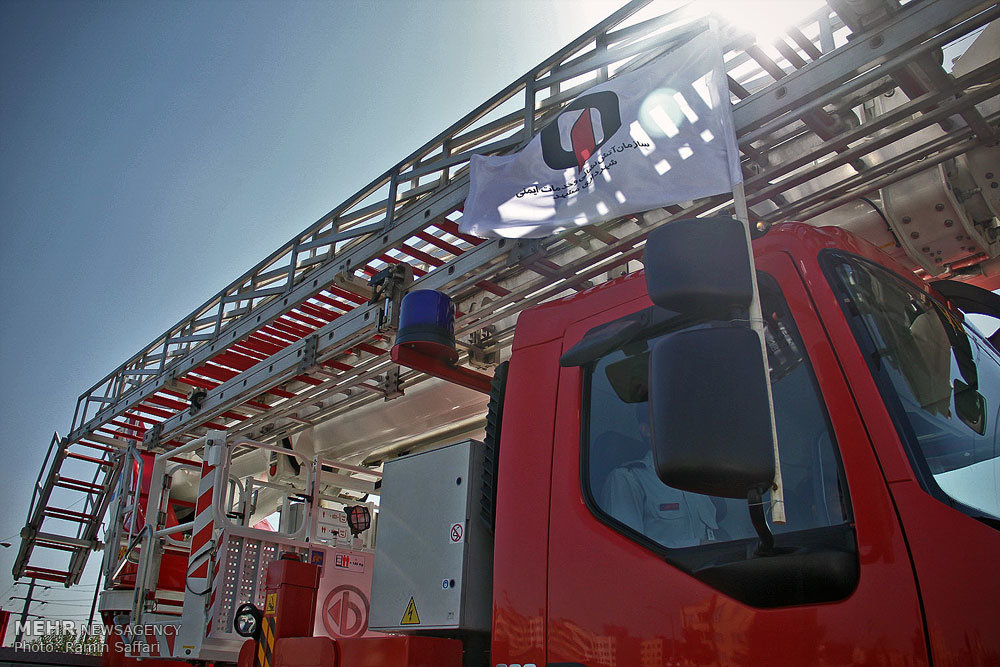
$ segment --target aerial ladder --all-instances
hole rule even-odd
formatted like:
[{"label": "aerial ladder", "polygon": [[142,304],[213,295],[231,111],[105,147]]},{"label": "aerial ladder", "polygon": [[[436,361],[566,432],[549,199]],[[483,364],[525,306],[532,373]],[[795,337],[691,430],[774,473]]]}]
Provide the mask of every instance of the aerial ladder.
[{"label": "aerial ladder", "polygon": [[[684,39],[699,20],[696,3],[668,9],[649,0],[634,0],[525,74],[344,201],[151,342],[79,397],[67,435],[53,438],[31,502],[13,575],[72,585],[78,583],[91,550],[106,548],[105,568],[114,571],[141,540],[136,490],[147,465],[220,431],[229,438],[276,448],[322,423],[346,418],[382,401],[402,400],[429,377],[394,362],[390,355],[401,297],[412,289],[444,290],[457,304],[456,336],[461,349],[457,366],[471,373],[497,365],[510,344],[519,311],[621,275],[637,264],[650,229],[674,219],[721,213],[732,207],[731,196],[723,195],[569,230],[543,239],[478,239],[459,230],[469,184],[468,163],[473,154],[505,154],[521,148],[576,95],[616,73],[640,66]],[[969,280],[991,289],[1000,288],[1000,260],[997,126],[1000,119],[1000,62],[996,53],[998,5],[980,0],[831,1],[772,43],[758,43],[753,34],[723,19],[726,65],[751,219],[760,231],[782,219],[848,227],[925,277]],[[356,447],[338,451],[339,463],[356,471],[376,467],[384,452]],[[942,62],[942,49],[985,30],[994,37],[976,41],[976,56],[964,55],[952,69]],[[111,506],[116,512],[103,537],[98,533]],[[179,459],[199,465],[201,457]]]}]

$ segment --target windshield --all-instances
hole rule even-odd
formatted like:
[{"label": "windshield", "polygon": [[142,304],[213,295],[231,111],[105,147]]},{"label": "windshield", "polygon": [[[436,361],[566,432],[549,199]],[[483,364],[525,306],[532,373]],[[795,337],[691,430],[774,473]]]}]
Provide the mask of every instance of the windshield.
[{"label": "windshield", "polygon": [[997,421],[1000,416],[1000,363],[995,349],[951,312],[910,283],[869,262],[836,255],[829,260],[835,278],[846,297],[844,306],[860,326],[854,329],[862,348],[871,347],[870,363],[884,393],[888,407],[898,406],[897,427],[925,484],[933,492],[938,491],[968,507],[1000,519],[1000,451],[997,440]]}]

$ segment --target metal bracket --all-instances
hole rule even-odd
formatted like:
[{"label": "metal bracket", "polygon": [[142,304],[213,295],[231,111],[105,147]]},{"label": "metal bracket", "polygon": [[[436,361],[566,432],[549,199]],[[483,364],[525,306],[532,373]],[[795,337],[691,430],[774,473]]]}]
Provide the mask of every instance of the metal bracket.
[{"label": "metal bracket", "polygon": [[226,439],[224,432],[216,431],[208,431],[203,458],[208,464],[216,466],[220,465],[223,459],[224,453],[229,445]]},{"label": "metal bracket", "polygon": [[170,390],[182,394],[186,393],[189,386],[179,382],[177,378],[177,372],[175,370],[167,373],[163,385],[163,390]]},{"label": "metal bracket", "polygon": [[607,280],[609,281],[614,280],[628,274],[628,263],[626,263],[616,266],[610,269],[607,273]]},{"label": "metal bracket", "polygon": [[372,295],[372,291],[369,284],[358,278],[351,273],[346,272],[342,272],[335,275],[333,282],[336,286],[366,298],[371,299]]},{"label": "metal bracket", "polygon": [[413,281],[413,270],[411,265],[407,263],[400,263],[389,266],[375,274],[370,280],[371,292],[370,305],[382,301],[382,306],[379,312],[377,330],[384,333],[394,333],[398,328],[400,302]]},{"label": "metal bracket", "polygon": [[144,450],[149,451],[153,449],[159,445],[162,432],[162,425],[159,423],[155,423],[152,427],[145,432],[142,445]]},{"label": "metal bracket", "polygon": [[399,365],[393,365],[389,371],[382,377],[379,383],[379,389],[383,392],[385,402],[404,395],[401,384],[401,374]]},{"label": "metal bracket", "polygon": [[187,396],[190,403],[189,414],[194,415],[200,411],[203,402],[207,395],[207,390],[201,387],[194,387]]},{"label": "metal bracket", "polygon": [[304,373],[318,365],[317,359],[318,339],[318,335],[312,335],[304,339],[302,351],[302,355],[298,363],[297,368],[298,373]]},{"label": "metal bracket", "polygon": [[522,239],[517,241],[514,247],[508,252],[507,261],[507,266],[517,266],[515,265],[528,266],[543,258],[546,254],[541,242],[539,239]]},{"label": "metal bracket", "polygon": [[499,346],[495,340],[496,327],[492,324],[473,332],[470,336],[470,343],[468,351],[469,357],[469,365],[480,370],[487,370],[496,366],[499,362]]}]

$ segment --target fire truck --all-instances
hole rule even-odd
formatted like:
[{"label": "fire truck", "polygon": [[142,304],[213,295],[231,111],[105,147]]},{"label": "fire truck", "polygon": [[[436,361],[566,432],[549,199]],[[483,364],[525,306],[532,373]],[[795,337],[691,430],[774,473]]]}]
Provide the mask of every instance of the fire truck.
[{"label": "fire truck", "polygon": [[373,666],[460,665],[594,667],[700,664],[997,664],[1000,660],[1000,450],[1000,351],[967,315],[1000,315],[1000,150],[997,146],[1000,5],[976,0],[833,0],[770,43],[724,21],[722,35],[753,243],[752,254],[726,194],[531,239],[482,239],[460,231],[471,155],[516,152],[584,90],[672,49],[698,8],[634,0],[553,55],[315,222],[81,395],[67,436],[53,436],[23,531],[14,577],[76,585],[92,552],[102,554],[98,609],[109,634],[105,663]]}]

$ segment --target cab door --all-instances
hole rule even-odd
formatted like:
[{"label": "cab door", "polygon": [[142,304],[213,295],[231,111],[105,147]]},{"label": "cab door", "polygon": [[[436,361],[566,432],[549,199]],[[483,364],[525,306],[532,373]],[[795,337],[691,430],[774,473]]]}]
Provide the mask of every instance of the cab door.
[{"label": "cab door", "polygon": [[[614,351],[582,367],[560,369],[550,503],[546,634],[548,664],[597,666],[699,664],[924,664],[927,660],[919,602],[906,548],[886,485],[842,373],[791,259],[781,251],[757,259],[768,327],[786,520],[770,523],[778,546],[805,557],[800,561],[811,567],[808,554],[834,550],[853,554],[851,581],[826,589],[790,590],[785,580],[769,591],[766,578],[755,576],[752,586],[705,576],[732,561],[749,560],[757,542],[745,502],[706,497],[678,497],[656,491],[641,468],[649,446],[642,424],[642,345]],[[575,324],[567,332],[562,350],[569,350],[590,328],[650,305],[645,299]],[[642,505],[635,510],[652,528],[620,512],[622,490]],[[713,418],[725,419],[729,405],[712,406]]]}]

